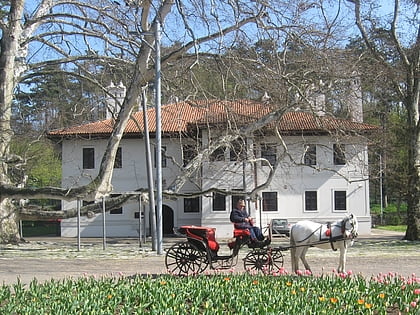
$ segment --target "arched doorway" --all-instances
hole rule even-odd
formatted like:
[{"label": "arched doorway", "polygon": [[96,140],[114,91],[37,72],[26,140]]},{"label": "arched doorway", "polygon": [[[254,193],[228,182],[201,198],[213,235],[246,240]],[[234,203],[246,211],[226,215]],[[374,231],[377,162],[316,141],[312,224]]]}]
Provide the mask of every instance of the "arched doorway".
[{"label": "arched doorway", "polygon": [[169,206],[163,205],[162,206],[162,217],[163,221],[162,223],[163,235],[172,235],[174,234],[173,230],[174,226],[174,212]]}]

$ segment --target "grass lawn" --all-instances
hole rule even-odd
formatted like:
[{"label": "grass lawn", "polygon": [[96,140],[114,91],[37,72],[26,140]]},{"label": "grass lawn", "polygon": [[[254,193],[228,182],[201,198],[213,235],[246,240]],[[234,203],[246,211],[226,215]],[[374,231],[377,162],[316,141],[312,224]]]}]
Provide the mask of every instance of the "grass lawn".
[{"label": "grass lawn", "polygon": [[377,226],[375,227],[376,229],[392,231],[401,232],[405,232],[407,228],[407,226],[405,225],[389,225],[385,226]]}]

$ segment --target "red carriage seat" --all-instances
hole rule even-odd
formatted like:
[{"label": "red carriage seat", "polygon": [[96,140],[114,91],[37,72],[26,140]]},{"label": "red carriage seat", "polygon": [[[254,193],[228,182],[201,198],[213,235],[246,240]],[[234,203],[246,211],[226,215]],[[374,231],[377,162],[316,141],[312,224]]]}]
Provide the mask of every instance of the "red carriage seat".
[{"label": "red carriage seat", "polygon": [[182,226],[177,230],[181,233],[191,238],[206,242],[207,243],[210,250],[217,252],[219,249],[219,245],[215,238],[215,234],[216,228],[197,226]]},{"label": "red carriage seat", "polygon": [[250,236],[250,231],[247,229],[240,229],[234,228],[234,237],[239,237]]},{"label": "red carriage seat", "polygon": [[237,240],[246,241],[248,237],[249,239],[250,233],[251,232],[247,229],[241,229],[235,228],[235,224],[233,234],[234,239],[228,243],[228,247],[231,249],[233,249],[237,241]]}]

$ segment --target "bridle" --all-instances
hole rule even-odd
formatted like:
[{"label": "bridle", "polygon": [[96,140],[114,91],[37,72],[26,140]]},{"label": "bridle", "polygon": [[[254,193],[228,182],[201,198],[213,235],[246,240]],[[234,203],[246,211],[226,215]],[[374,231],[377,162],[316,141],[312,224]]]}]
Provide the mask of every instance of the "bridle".
[{"label": "bridle", "polygon": [[[332,237],[332,233],[331,232],[329,240],[332,250],[335,251],[338,249],[334,247],[334,242],[339,240],[343,240],[350,239],[352,240],[357,237],[357,232],[355,226],[355,221],[353,215],[349,215],[351,216],[348,216],[342,220],[340,225],[336,224],[335,226],[341,226],[341,236],[336,237]],[[349,236],[347,236],[346,231],[347,231],[346,227],[348,221],[351,227]],[[347,242],[344,242],[344,246],[347,247]],[[328,228],[330,228],[330,225],[328,225]]]},{"label": "bridle", "polygon": [[345,238],[346,226],[346,225],[348,221],[351,227],[350,231],[350,235],[346,238],[351,238],[352,239],[357,237],[358,235],[358,234],[355,227],[355,221],[353,215],[351,215],[343,219],[341,228],[343,236]]}]

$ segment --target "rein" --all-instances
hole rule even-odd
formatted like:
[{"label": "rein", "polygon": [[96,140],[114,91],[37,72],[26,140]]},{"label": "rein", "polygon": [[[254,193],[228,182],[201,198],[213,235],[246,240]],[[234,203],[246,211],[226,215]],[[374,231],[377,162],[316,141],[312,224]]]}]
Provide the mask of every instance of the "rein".
[{"label": "rein", "polygon": [[[305,241],[307,240],[319,230],[321,229],[322,225],[320,225],[320,226],[305,238],[299,241],[296,241],[296,243],[300,243]],[[321,233],[320,234],[321,236]]]},{"label": "rein", "polygon": [[[333,251],[337,251],[337,248],[334,248],[333,242],[333,238],[331,230],[331,226],[330,223],[327,223],[327,227],[330,231],[329,236],[329,240],[331,247],[331,248]],[[343,234],[343,231],[342,232]]]}]

